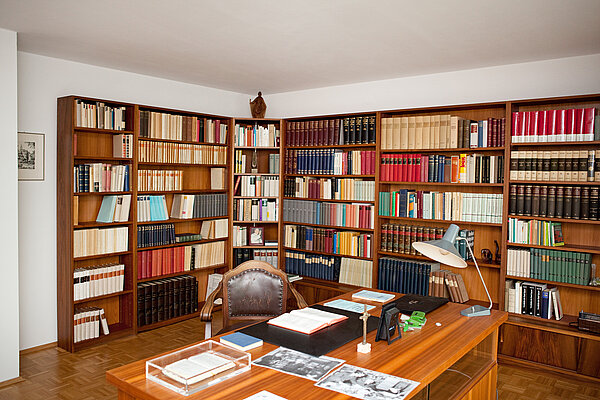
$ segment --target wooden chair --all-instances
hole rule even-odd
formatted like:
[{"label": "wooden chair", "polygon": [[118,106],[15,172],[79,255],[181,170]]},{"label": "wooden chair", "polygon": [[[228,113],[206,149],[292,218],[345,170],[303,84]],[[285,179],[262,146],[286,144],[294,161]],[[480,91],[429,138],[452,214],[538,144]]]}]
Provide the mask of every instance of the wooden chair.
[{"label": "wooden chair", "polygon": [[223,315],[223,329],[218,334],[237,329],[255,322],[277,316],[286,312],[289,292],[294,296],[299,308],[307,307],[306,301],[289,282],[285,273],[263,261],[250,260],[243,263],[234,269],[226,272],[217,288],[210,294],[201,310],[200,315],[201,320],[206,322],[205,331],[205,338],[210,338],[212,334],[212,312],[215,299],[221,297],[223,301],[222,309]]}]

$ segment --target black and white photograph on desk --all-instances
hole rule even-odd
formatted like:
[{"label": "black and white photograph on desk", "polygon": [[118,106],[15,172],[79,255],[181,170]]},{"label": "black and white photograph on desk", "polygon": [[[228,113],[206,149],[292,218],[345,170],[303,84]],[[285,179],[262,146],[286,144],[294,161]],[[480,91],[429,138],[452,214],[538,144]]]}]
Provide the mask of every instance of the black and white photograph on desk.
[{"label": "black and white photograph on desk", "polygon": [[403,399],[415,389],[419,384],[418,382],[350,365],[345,365],[314,385],[316,386],[338,392],[361,399],[368,400],[395,399]]},{"label": "black and white photograph on desk", "polygon": [[279,347],[273,351],[259,358],[251,364],[264,367],[307,379],[317,381],[323,377],[332,370],[345,362],[344,360],[337,359],[325,356],[317,357],[290,349]]}]

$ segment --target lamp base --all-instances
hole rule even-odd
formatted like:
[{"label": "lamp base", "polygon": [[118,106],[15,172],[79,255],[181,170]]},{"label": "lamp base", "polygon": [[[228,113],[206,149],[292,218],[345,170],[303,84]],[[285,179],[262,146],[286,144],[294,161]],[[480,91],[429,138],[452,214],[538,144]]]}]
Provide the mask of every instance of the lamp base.
[{"label": "lamp base", "polygon": [[461,315],[468,317],[486,316],[491,314],[491,313],[490,309],[480,305],[475,305],[473,306],[468,308],[461,311]]}]

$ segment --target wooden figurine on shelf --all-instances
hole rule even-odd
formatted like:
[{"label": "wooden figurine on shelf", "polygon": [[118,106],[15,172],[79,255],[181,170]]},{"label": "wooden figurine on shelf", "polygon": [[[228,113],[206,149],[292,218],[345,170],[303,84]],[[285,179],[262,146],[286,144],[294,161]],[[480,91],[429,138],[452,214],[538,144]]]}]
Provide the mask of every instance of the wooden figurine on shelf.
[{"label": "wooden figurine on shelf", "polygon": [[265,102],[263,98],[262,99],[262,94],[259,90],[258,95],[255,99],[250,101],[250,104],[251,114],[253,118],[264,118],[266,111],[267,107]]}]

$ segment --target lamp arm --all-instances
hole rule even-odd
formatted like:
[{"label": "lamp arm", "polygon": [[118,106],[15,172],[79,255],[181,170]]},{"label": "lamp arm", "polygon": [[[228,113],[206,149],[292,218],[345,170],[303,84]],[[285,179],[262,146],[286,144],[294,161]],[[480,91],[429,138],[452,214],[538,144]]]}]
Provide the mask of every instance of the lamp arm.
[{"label": "lamp arm", "polygon": [[486,285],[479,268],[478,264],[474,255],[471,247],[467,239],[462,237],[457,237],[457,240],[461,240],[465,241],[466,244],[470,254],[473,260],[478,273],[480,278],[482,282],[490,304],[488,308],[490,310],[491,310],[493,305],[492,300]]}]

